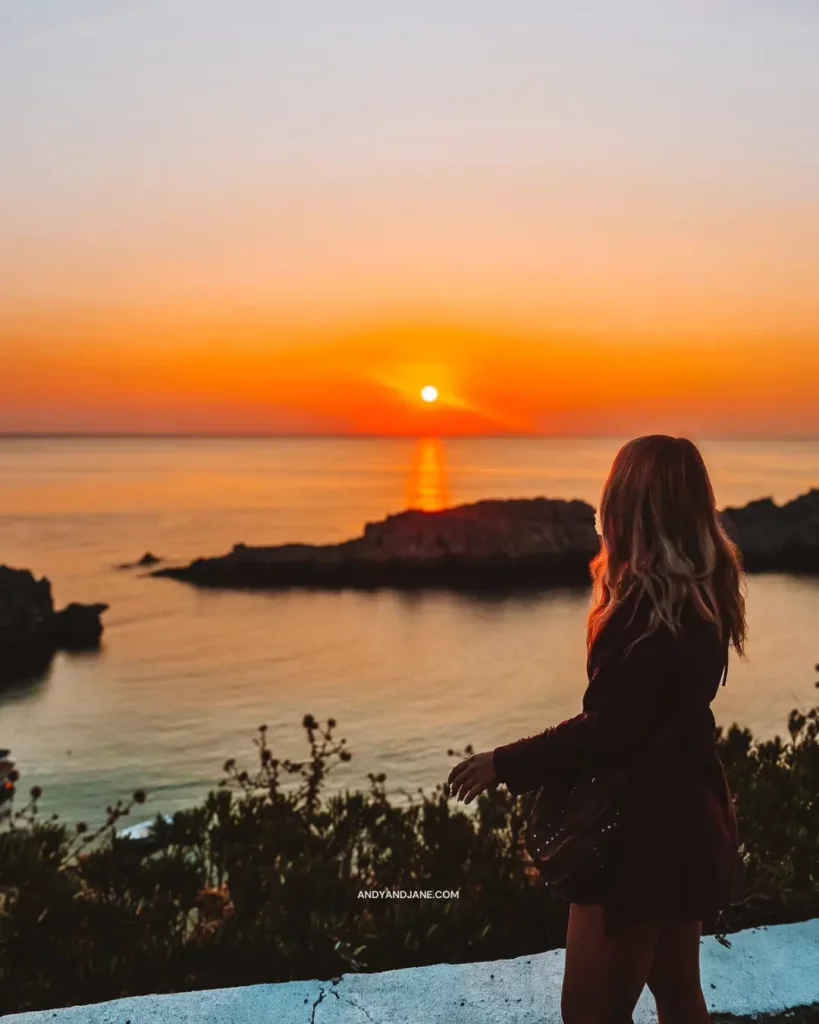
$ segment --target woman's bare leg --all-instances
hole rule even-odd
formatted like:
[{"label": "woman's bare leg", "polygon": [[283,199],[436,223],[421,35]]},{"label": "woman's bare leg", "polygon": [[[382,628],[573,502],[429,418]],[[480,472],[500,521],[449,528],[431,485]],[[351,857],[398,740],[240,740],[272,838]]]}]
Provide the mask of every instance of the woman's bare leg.
[{"label": "woman's bare leg", "polygon": [[665,925],[658,936],[654,958],[648,977],[648,985],[656,1000],[659,1024],[711,1024],[701,987],[699,964],[701,925],[700,921],[680,921]]},{"label": "woman's bare leg", "polygon": [[[609,937],[605,935],[603,907],[596,905],[581,905],[572,903],[570,909],[561,1007],[564,1024],[631,1024],[633,1010],[646,983],[655,955],[655,946],[662,925],[658,923],[633,925]],[[692,1019],[688,1024],[699,1024]]]}]

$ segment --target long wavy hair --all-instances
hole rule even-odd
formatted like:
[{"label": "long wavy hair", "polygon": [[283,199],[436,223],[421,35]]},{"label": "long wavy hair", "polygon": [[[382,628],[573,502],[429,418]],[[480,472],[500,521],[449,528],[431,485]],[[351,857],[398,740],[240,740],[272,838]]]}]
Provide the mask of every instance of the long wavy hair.
[{"label": "long wavy hair", "polygon": [[698,448],[689,440],[659,434],[635,438],[622,447],[615,458],[602,493],[599,509],[600,550],[590,564],[594,592],[586,630],[589,648],[618,607],[631,597],[647,597],[651,602],[648,628],[639,640],[656,630],[662,622],[678,634],[683,610],[689,598],[700,616],[715,624],[721,636],[743,655],[746,636],[744,582],[740,553],[722,527],[707,469]]}]

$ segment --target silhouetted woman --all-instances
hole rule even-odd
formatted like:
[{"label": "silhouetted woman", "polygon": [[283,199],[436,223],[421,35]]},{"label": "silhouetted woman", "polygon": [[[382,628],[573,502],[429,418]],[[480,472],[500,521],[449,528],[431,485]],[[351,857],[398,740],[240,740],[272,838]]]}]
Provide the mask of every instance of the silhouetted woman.
[{"label": "silhouetted woman", "polygon": [[[502,782],[515,794],[584,774],[600,775],[628,765],[638,770],[618,799],[620,818],[606,862],[572,879],[562,1003],[565,1024],[619,1024],[628,1021],[645,983],[654,995],[661,1024],[701,1024],[710,1020],[699,980],[699,941],[704,921],[711,924],[728,904],[738,853],[733,802],[716,749],[715,722],[710,706],[726,673],[729,646],[743,654],[745,625],[742,570],[737,550],[721,527],[707,470],[696,446],[686,439],[655,435],[629,441],[617,454],[601,497],[598,522],[602,548],[591,564],[593,599],[587,626],[588,678],[582,713],[539,734],[468,758],[454,768],[448,780],[451,792],[468,803],[488,787]],[[675,726],[674,739],[652,752],[651,744],[670,725]]]}]

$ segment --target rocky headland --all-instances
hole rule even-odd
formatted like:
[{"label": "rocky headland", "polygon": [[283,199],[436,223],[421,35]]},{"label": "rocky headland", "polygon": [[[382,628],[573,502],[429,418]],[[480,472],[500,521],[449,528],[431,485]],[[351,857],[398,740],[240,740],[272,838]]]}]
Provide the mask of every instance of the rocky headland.
[{"label": "rocky headland", "polygon": [[101,615],[109,607],[105,604],[88,605],[72,603],[61,610],[55,610],[50,581],[45,578],[39,580],[29,571],[0,566],[0,652],[18,654],[33,652],[91,648],[97,645],[103,630]]},{"label": "rocky headland", "polygon": [[201,558],[184,567],[167,567],[151,574],[179,579],[202,585],[274,588],[291,585],[374,587],[383,585],[405,587],[442,585],[480,588],[502,584],[529,584],[547,578],[552,582],[583,582],[588,576],[588,561],[597,548],[593,509],[581,501],[537,499],[487,500],[434,512],[409,510],[366,525],[362,536],[337,544],[317,545],[297,543],[255,548],[238,543],[229,554],[214,558]]},{"label": "rocky headland", "polygon": [[739,508],[729,507],[723,510],[722,515],[726,529],[742,550],[745,566],[750,571],[819,572],[819,489],[813,488],[809,492],[779,506],[769,497],[753,501]]},{"label": "rocky headland", "polygon": [[[172,578],[210,587],[273,588],[296,586],[365,588],[383,586],[405,587],[440,586],[485,589],[510,586],[535,587],[588,582],[588,562],[598,548],[593,508],[585,502],[538,498],[481,501],[436,512],[409,510],[366,525],[360,536],[341,543],[320,545],[292,543],[266,547],[238,544],[223,556],[198,558],[188,565],[158,569],[150,575]],[[819,490],[814,490],[780,507],[768,498],[722,512],[725,528],[740,546],[748,571],[819,572]]]}]

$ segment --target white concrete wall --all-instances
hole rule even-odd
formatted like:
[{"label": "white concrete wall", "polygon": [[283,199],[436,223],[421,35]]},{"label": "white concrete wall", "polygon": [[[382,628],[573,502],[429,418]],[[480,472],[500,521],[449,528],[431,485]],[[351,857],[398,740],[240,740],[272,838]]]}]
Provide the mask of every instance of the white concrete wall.
[{"label": "white concrete wall", "polygon": [[[517,959],[460,965],[445,964],[373,974],[347,974],[335,982],[307,981],[124,999],[91,1006],[0,1017],[4,1024],[213,1024],[409,1024],[560,1024],[559,1000],[564,954],[563,949]],[[710,936],[702,940],[703,986],[712,1012],[742,1015],[778,1011],[819,1002],[819,918],[804,923],[749,930],[731,935],[732,948],[726,949]],[[656,1021],[650,995],[644,992],[635,1015],[635,1024]]]}]

